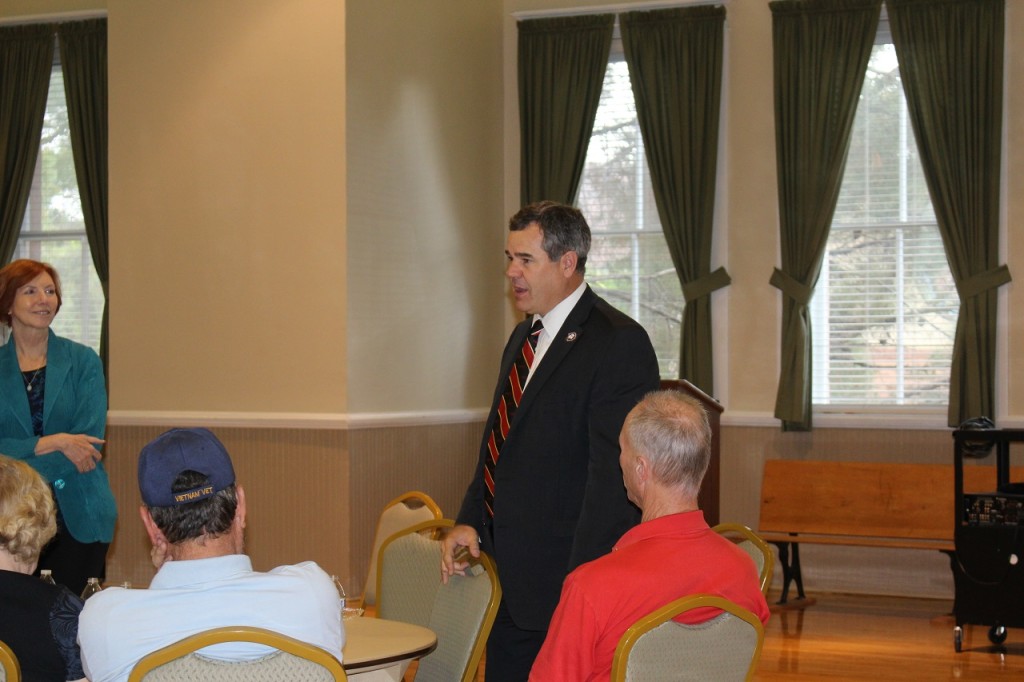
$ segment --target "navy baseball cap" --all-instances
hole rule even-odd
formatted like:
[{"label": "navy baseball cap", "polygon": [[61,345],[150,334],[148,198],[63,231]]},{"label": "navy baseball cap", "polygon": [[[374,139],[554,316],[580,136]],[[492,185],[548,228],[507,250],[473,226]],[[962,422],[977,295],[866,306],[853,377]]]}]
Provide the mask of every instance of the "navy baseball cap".
[{"label": "navy baseball cap", "polygon": [[[212,432],[204,428],[174,428],[162,434],[141,449],[138,466],[138,478],[142,499],[149,507],[170,507],[195,502],[211,496],[235,483],[235,475],[229,455],[223,445]],[[192,490],[180,492],[173,492],[174,481],[182,473],[190,470],[206,475],[209,480],[208,484]]]}]

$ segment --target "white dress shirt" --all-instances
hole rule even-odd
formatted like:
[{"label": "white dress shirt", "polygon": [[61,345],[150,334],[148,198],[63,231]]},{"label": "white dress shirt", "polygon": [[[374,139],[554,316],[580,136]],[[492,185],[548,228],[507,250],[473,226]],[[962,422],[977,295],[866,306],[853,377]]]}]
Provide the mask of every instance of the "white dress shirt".
[{"label": "white dress shirt", "polygon": [[569,314],[581,298],[586,289],[587,285],[584,281],[580,286],[545,315],[533,315],[533,322],[540,318],[544,327],[539,336],[532,363],[525,387],[529,382],[552,342],[557,336]]}]

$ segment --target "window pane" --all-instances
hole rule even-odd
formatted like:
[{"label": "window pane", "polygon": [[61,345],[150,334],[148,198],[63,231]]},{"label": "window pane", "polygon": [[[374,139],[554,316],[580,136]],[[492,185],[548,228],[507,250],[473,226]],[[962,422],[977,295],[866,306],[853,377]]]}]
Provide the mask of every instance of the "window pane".
[{"label": "window pane", "polygon": [[909,121],[893,45],[889,43],[874,48],[857,111],[845,173],[819,281],[812,304],[814,368],[813,403],[821,405],[943,405],[947,403],[952,345],[959,305],[938,230]]},{"label": "window pane", "polygon": [[679,332],[683,302],[681,288],[670,257],[655,204],[626,64],[619,45],[614,51],[607,72],[576,202],[586,216],[593,232],[593,243],[587,266],[587,281],[597,293],[645,327],[657,352],[662,378],[677,378],[679,362]]},{"label": "window pane", "polygon": [[13,258],[29,258],[51,263],[61,276],[63,305],[52,326],[55,333],[88,345],[98,350],[104,298],[90,255],[75,172],[62,74],[58,64],[52,71],[38,161],[20,238]]}]

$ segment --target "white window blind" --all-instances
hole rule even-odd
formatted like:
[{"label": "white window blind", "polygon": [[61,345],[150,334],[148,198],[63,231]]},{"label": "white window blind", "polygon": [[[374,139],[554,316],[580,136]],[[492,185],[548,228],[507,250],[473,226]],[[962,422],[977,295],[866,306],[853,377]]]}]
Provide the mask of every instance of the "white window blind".
[{"label": "white window blind", "polygon": [[662,230],[654,199],[627,68],[620,43],[616,39],[606,73],[600,102],[577,198],[577,204],[587,218],[593,234],[593,242],[587,265],[587,281],[597,293],[641,324],[650,336],[659,360],[661,377],[676,378],[679,364],[679,342],[682,301],[681,289]]},{"label": "white window blind", "polygon": [[27,258],[50,263],[57,269],[61,279],[63,304],[60,312],[53,322],[52,329],[58,334],[98,349],[104,300],[102,290],[91,259],[73,160],[67,109],[62,72],[59,64],[55,64],[51,76],[39,154],[28,204],[14,258]]},{"label": "white window blind", "polygon": [[831,229],[821,274],[811,305],[814,372],[812,399],[816,405],[871,406],[938,406],[947,404],[952,346],[959,305],[925,182],[906,107],[895,51],[883,22],[878,43],[874,46],[858,107],[841,191]]}]

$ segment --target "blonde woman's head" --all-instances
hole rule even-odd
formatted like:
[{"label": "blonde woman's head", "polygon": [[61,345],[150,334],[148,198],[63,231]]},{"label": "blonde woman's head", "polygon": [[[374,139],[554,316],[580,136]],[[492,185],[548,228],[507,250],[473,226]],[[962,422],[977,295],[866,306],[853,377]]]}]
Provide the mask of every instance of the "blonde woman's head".
[{"label": "blonde woman's head", "polygon": [[56,534],[56,515],[54,501],[49,487],[39,474],[24,462],[0,455],[0,550],[7,552],[18,562],[24,564],[35,564],[42,549]]}]

